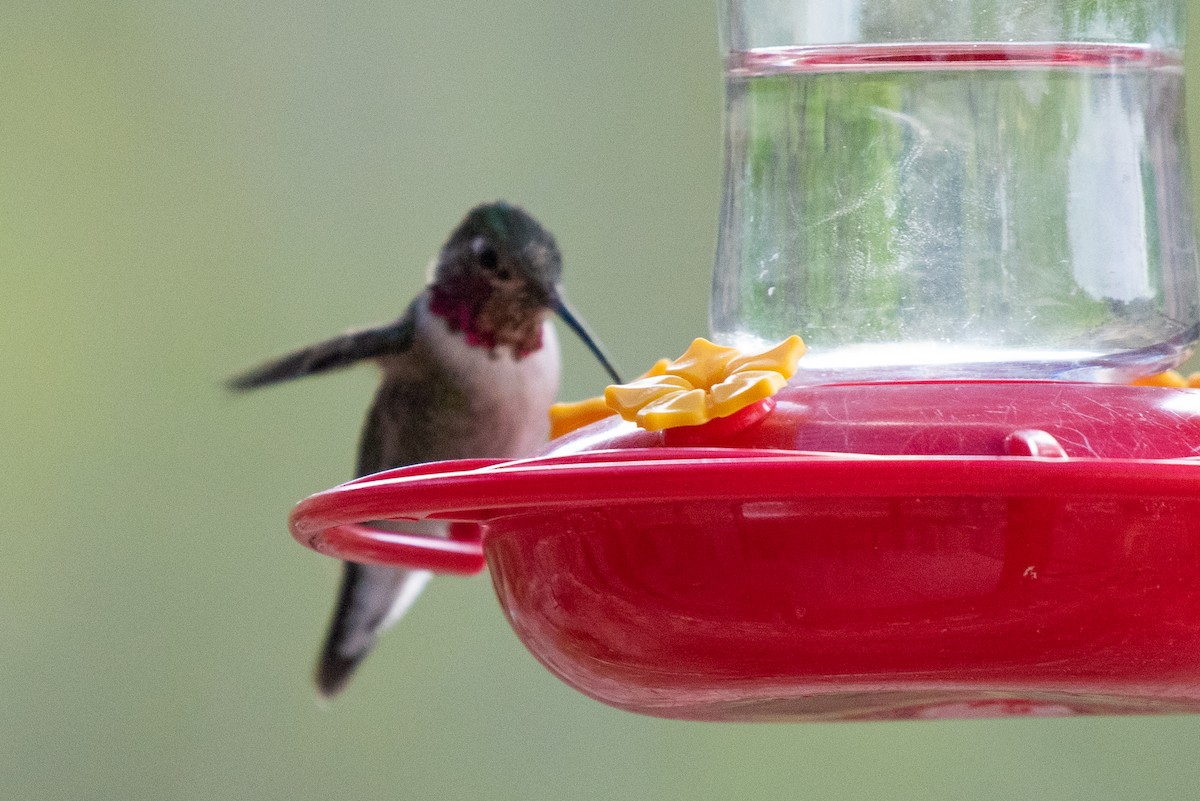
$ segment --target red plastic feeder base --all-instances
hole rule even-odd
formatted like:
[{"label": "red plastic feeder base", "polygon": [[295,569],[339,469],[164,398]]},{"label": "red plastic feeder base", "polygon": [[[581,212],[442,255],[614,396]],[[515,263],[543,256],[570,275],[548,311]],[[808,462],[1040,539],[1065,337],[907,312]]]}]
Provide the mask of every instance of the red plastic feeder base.
[{"label": "red plastic feeder base", "polygon": [[[540,458],[510,462],[447,462],[389,471],[315,495],[298,505],[291,524],[299,541],[339,558],[467,573],[489,566],[501,604],[520,639],[552,672],[581,691],[615,707],[665,717],[716,720],[838,720],[1200,711],[1200,460],[1200,392],[1156,388],[1032,382],[935,382],[791,387],[778,394],[776,409],[743,427],[724,425],[705,448],[694,444],[703,428],[685,433],[691,447],[673,447],[679,433],[651,434],[608,419],[554,442]],[[429,517],[463,521],[452,542],[368,529],[365,521]]]}]

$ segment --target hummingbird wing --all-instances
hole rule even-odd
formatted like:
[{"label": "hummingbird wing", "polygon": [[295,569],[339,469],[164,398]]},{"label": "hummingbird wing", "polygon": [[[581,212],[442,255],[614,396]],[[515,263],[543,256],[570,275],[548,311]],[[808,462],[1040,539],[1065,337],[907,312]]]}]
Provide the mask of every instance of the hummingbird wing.
[{"label": "hummingbird wing", "polygon": [[[373,646],[377,634],[397,619],[415,599],[429,577],[428,571],[412,571],[345,563],[343,581],[330,629],[318,666],[317,685],[326,698],[337,694],[345,685],[357,665]],[[411,349],[416,336],[416,312],[419,295],[399,320],[384,326],[353,331],[282,356],[231,378],[226,384],[232,390],[243,391],[345,367],[363,360],[402,354]],[[361,476],[399,465],[395,454],[389,453],[380,429],[376,406],[368,418],[360,446],[357,475]],[[444,534],[444,530],[428,532]]]},{"label": "hummingbird wing", "polygon": [[403,353],[411,347],[415,335],[414,311],[411,306],[407,313],[394,323],[379,327],[352,331],[326,341],[297,350],[233,377],[226,383],[231,390],[242,391],[348,366],[362,360]]}]

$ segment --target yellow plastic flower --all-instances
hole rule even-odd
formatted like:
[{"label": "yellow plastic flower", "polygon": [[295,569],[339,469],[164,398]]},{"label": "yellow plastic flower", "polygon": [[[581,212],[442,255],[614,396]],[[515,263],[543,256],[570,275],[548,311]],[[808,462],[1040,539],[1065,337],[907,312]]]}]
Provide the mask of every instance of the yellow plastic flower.
[{"label": "yellow plastic flower", "polygon": [[[550,438],[557,438],[589,424],[613,415],[615,411],[608,406],[603,395],[577,402],[557,403],[550,408],[551,431]],[[657,361],[639,380],[665,374],[669,360],[664,358]]]},{"label": "yellow plastic flower", "polygon": [[607,405],[627,420],[633,421],[646,430],[655,431],[676,427],[700,425],[715,418],[726,417],[777,392],[795,372],[798,361],[805,352],[805,345],[798,336],[793,336],[763,353],[745,354],[735,348],[720,346],[701,338],[697,338],[680,358],[666,365],[663,374],[644,377],[628,384],[609,386],[604,393]]},{"label": "yellow plastic flower", "polygon": [[1200,387],[1200,373],[1191,375],[1186,378],[1177,371],[1171,370],[1157,374],[1138,378],[1130,383],[1135,386],[1148,386],[1178,388],[1193,388]]}]

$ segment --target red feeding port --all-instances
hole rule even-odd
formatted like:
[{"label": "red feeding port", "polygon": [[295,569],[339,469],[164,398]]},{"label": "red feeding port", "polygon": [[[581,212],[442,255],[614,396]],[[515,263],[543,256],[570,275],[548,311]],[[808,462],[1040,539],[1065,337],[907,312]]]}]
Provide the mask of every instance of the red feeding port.
[{"label": "red feeding port", "polygon": [[[667,717],[716,720],[879,719],[1200,711],[1200,392],[1162,388],[1051,382],[984,381],[850,384],[787,388],[742,421],[649,433],[611,417],[555,441],[537,459],[434,463],[380,473],[315,495],[298,505],[291,521],[300,542],[338,558],[467,574],[489,566],[501,604],[520,639],[551,671],[583,693],[623,709]],[[426,518],[461,521],[451,541],[370,529],[369,520]]]}]

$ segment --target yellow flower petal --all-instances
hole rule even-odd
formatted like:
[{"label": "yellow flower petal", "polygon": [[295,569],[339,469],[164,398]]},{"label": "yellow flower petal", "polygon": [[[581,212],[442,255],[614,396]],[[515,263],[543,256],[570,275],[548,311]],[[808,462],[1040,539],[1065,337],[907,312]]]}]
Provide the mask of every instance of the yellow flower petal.
[{"label": "yellow flower petal", "polygon": [[753,403],[772,396],[788,382],[782,374],[773,370],[739,371],[710,389],[712,404],[712,413],[714,417],[726,417]]},{"label": "yellow flower petal", "polygon": [[608,407],[603,397],[595,397],[577,402],[555,403],[550,409],[551,430],[550,435],[552,439],[562,436],[577,429],[612,415],[613,411]]},{"label": "yellow flower petal", "polygon": [[690,389],[671,392],[645,405],[636,415],[637,424],[645,430],[653,431],[682,426],[700,425],[712,418],[704,389]]},{"label": "yellow flower petal", "polygon": [[669,359],[661,358],[654,363],[649,370],[642,374],[641,378],[645,378],[666,375],[668,366],[672,363]]},{"label": "yellow flower petal", "polygon": [[[549,412],[551,424],[550,439],[558,438],[616,413],[609,407],[604,396],[597,396],[582,401],[557,403],[552,405]],[[643,373],[639,378],[646,378],[665,375],[670,360],[664,358],[656,361],[647,372]]]},{"label": "yellow flower petal", "polygon": [[696,338],[683,355],[668,365],[666,369],[667,374],[685,378],[694,388],[707,389],[725,377],[727,364],[741,354],[737,348],[720,346],[702,338]]},{"label": "yellow flower petal", "polygon": [[1177,372],[1172,370],[1157,374],[1136,379],[1131,383],[1135,386],[1152,386],[1161,387],[1184,388],[1189,387],[1189,382],[1182,375]]},{"label": "yellow flower petal", "polygon": [[786,379],[790,378],[794,375],[799,361],[806,351],[806,346],[800,337],[793,335],[769,350],[756,354],[747,354],[736,357],[729,362],[726,369],[729,373],[751,371],[770,370],[780,374]]},{"label": "yellow flower petal", "polygon": [[679,377],[668,375],[643,378],[625,385],[611,385],[605,389],[605,399],[607,406],[627,420],[635,420],[643,407],[669,394],[693,389],[690,383]]}]

